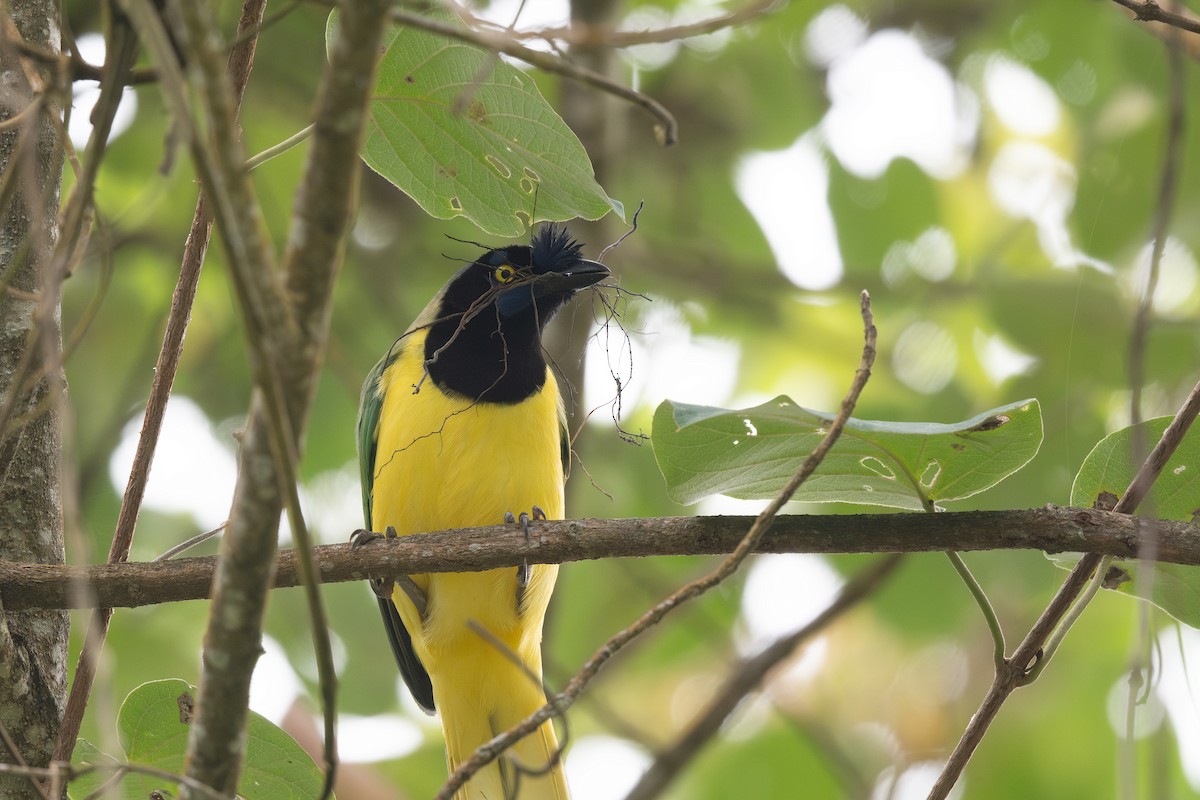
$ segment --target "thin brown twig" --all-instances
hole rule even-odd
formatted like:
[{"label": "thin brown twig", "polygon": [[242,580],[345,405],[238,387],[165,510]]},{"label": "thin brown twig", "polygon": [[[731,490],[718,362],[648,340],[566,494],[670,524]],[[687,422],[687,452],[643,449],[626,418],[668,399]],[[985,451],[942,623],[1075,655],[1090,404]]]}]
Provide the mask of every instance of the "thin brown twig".
[{"label": "thin brown twig", "polygon": [[773,668],[796,651],[799,646],[826,628],[843,614],[878,588],[900,563],[904,554],[892,554],[879,559],[844,586],[835,599],[814,619],[797,630],[778,639],[759,653],[743,662],[727,679],[715,698],[705,707],[686,731],[666,750],[661,751],[630,792],[626,795],[625,800],[650,800],[660,795],[682,770],[717,732],[746,696],[761,684]]},{"label": "thin brown twig", "polygon": [[[1018,688],[1035,680],[1047,662],[1038,656],[1044,644],[1056,630],[1090,580],[1103,556],[1087,553],[1081,558],[1014,653],[996,672],[993,682],[979,708],[973,716],[929,794],[929,800],[943,800],[948,795],[1009,695]],[[1192,391],[1113,509],[1117,514],[1132,514],[1144,498],[1200,412],[1200,382]]]},{"label": "thin brown twig", "polygon": [[1141,2],[1137,0],[1112,0],[1118,4],[1133,12],[1137,21],[1145,21],[1160,22],[1179,29],[1193,33],[1200,33],[1200,21],[1191,17],[1165,10],[1154,0],[1145,0]]},{"label": "thin brown twig", "polygon": [[620,30],[605,26],[571,24],[570,26],[513,32],[516,38],[527,39],[539,39],[563,44],[580,46],[620,48],[639,45],[672,42],[709,34],[722,30],[748,24],[781,8],[786,4],[780,0],[757,0],[729,12],[692,23],[655,29],[639,30]]},{"label": "thin brown twig", "polygon": [[864,326],[864,345],[861,360],[848,393],[825,435],[780,492],[756,519],[735,549],[711,573],[685,585],[643,614],[638,620],[613,636],[598,649],[562,691],[549,698],[547,704],[516,726],[480,746],[473,755],[459,766],[435,796],[435,800],[449,800],[470,777],[552,716],[563,713],[611,657],[654,626],[675,609],[704,594],[734,573],[765,537],[780,510],[818,466],[840,435],[870,375],[876,352],[876,334],[868,292],[861,294],[861,310]]}]

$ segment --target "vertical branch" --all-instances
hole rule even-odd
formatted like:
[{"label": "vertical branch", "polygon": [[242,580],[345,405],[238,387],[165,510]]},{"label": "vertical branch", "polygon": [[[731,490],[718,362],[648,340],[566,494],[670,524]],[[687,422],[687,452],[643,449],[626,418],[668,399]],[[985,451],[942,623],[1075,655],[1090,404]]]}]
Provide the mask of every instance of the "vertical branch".
[{"label": "vertical branch", "polygon": [[[60,364],[61,340],[57,283],[49,274],[58,232],[56,227],[64,152],[55,118],[62,115],[56,86],[49,92],[49,79],[20,57],[13,45],[0,45],[0,82],[6,87],[0,117],[8,121],[37,101],[38,106],[26,123],[0,132],[0,168],[11,183],[9,208],[0,227],[0,273],[14,291],[0,292],[0,398],[8,405],[36,408],[45,400],[45,410],[11,435],[2,452],[0,501],[0,558],[21,562],[60,564],[65,560],[60,488],[62,374],[44,375],[23,398],[17,398],[25,372],[21,365],[31,356],[42,357],[43,347],[30,347],[38,336],[51,355],[48,364]],[[67,614],[54,611],[7,613],[0,606],[0,724],[11,733],[11,747],[0,748],[0,761],[42,766],[49,763],[65,697]],[[53,0],[32,0],[2,7],[6,34],[13,29],[25,43],[52,53],[58,50],[58,4]],[[9,798],[39,797],[39,791],[24,777],[0,776],[0,795]]]},{"label": "vertical branch", "polygon": [[[189,735],[188,777],[222,792],[233,793],[239,779],[251,673],[261,650],[262,621],[276,553],[278,516],[286,498],[300,548],[306,552],[295,484],[295,465],[327,330],[330,292],[340,259],[356,185],[357,154],[365,126],[365,109],[385,24],[385,1],[346,3],[318,102],[313,150],[302,182],[285,272],[274,268],[260,220],[261,215],[244,167],[244,155],[234,122],[229,88],[220,67],[220,40],[208,5],[178,1],[172,8],[180,22],[176,26],[188,49],[191,79],[204,111],[209,135],[201,141],[182,87],[168,77],[165,87],[170,105],[189,130],[196,163],[222,232],[246,332],[256,387],[239,455],[239,478],[215,580],[197,709]],[[316,639],[324,642],[323,617],[310,570],[308,584]],[[155,48],[162,53],[167,45],[152,16],[142,14]],[[148,9],[147,0],[126,0],[130,5]],[[184,787],[183,797],[195,797],[193,789]],[[332,674],[327,681],[321,683],[332,693]]]},{"label": "vertical branch", "polygon": [[[180,273],[174,292],[133,462],[111,542],[108,563],[123,562],[128,557],[154,454],[182,351],[184,339],[212,229],[212,219],[203,193],[197,201],[189,234],[185,244]],[[99,609],[92,618],[79,659],[54,757],[54,761],[69,761],[78,735],[94,679],[97,660],[102,649],[112,615],[112,609]],[[255,31],[262,21],[266,0],[245,0],[239,22],[239,33],[248,37],[229,53],[228,71],[234,87],[235,104],[239,105],[249,78],[257,42]]]}]

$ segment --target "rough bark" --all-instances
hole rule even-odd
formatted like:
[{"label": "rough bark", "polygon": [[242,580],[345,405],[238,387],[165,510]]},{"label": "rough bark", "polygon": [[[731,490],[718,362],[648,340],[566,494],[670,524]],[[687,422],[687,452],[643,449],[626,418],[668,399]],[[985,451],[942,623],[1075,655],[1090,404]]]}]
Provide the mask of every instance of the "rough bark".
[{"label": "rough bark", "polygon": [[[1200,565],[1200,544],[1191,523],[1152,520],[1104,511],[1052,506],[1030,510],[949,512],[936,514],[780,515],[757,551],[777,553],[904,553],[1025,549],[1050,553],[1085,552],[1135,559],[1146,540],[1155,540],[1159,562]],[[369,576],[491,569],[535,560],[539,563],[565,563],[582,560],[679,555],[729,554],[752,524],[752,518],[739,516],[601,520],[595,519],[538,522],[531,526],[529,539],[514,525],[459,529],[407,537],[355,549],[349,543],[314,547],[315,564],[323,583],[365,579]],[[22,607],[76,607],[85,603],[129,607],[209,597],[216,560],[213,556],[161,562],[71,567],[53,567],[0,562],[0,602]],[[300,584],[295,550],[280,551],[273,580],[276,588]],[[87,592],[72,587],[87,582]]]},{"label": "rough bark", "polygon": [[[60,368],[61,340],[58,295],[60,280],[47,274],[53,259],[63,159],[58,130],[51,117],[61,113],[50,92],[42,92],[43,104],[25,123],[0,134],[0,171],[14,188],[0,212],[0,271],[8,286],[0,295],[0,407],[12,409],[0,438],[0,558],[17,562],[62,564],[65,557],[60,493],[61,401],[65,387]],[[0,721],[11,737],[17,753],[0,746],[0,761],[47,766],[53,749],[65,701],[68,616],[63,610],[6,612],[0,606]],[[19,58],[11,47],[0,47],[0,119],[8,120],[27,108],[41,89],[49,89],[52,77]],[[11,5],[5,20],[5,39],[17,34],[30,46],[56,52],[59,47],[58,8],[55,0],[27,0]],[[0,798],[38,797],[35,788],[24,778],[0,777]]]}]

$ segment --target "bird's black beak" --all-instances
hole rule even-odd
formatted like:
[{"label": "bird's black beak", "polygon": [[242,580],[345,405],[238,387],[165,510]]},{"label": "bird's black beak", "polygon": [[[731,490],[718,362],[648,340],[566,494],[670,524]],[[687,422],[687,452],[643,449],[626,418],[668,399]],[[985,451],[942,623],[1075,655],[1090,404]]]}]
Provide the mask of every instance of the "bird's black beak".
[{"label": "bird's black beak", "polygon": [[580,259],[568,269],[561,272],[551,272],[536,276],[532,281],[536,294],[543,296],[550,294],[571,293],[595,284],[610,276],[611,272],[604,264],[594,261]]}]

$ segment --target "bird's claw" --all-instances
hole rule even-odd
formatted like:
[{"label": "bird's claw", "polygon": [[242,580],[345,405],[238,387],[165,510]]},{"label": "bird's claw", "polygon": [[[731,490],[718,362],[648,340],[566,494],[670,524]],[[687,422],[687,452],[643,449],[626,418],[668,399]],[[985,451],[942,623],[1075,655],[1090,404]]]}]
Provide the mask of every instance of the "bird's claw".
[{"label": "bird's claw", "polygon": [[[368,582],[374,594],[381,599],[390,600],[397,585],[413,603],[422,618],[424,618],[427,605],[427,600],[424,593],[412,580],[408,575],[397,577],[371,577]],[[388,526],[384,534],[363,529],[355,530],[350,539],[352,548],[356,549],[384,539],[398,539],[399,535],[393,526]]]},{"label": "bird's claw", "polygon": [[[529,540],[529,524],[531,520],[544,521],[548,519],[545,511],[535,504],[531,509],[532,514],[522,511],[518,518],[510,511],[505,513],[504,519],[506,524],[513,524],[519,522],[526,540]],[[518,589],[522,589],[528,585],[530,574],[530,568],[527,558],[517,569],[517,575]]]}]

